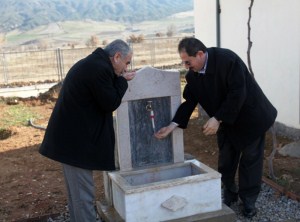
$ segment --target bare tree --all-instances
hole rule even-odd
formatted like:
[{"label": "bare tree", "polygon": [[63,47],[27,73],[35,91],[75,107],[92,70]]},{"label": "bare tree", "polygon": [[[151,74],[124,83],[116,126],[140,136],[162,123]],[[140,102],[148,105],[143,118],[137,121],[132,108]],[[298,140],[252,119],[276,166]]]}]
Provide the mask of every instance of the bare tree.
[{"label": "bare tree", "polygon": [[37,45],[38,49],[42,50],[46,50],[47,49],[49,45],[48,41],[44,39],[40,39],[39,41],[38,39]]},{"label": "bare tree", "polygon": [[99,39],[96,35],[92,35],[86,42],[86,46],[89,47],[95,47],[99,45]]},{"label": "bare tree", "polygon": [[108,42],[107,40],[103,40],[102,43],[103,46],[105,46],[109,43]]},{"label": "bare tree", "polygon": [[68,47],[72,48],[70,49],[75,49],[76,46],[79,45],[79,42],[70,42],[66,45],[68,45]]},{"label": "bare tree", "polygon": [[176,26],[173,24],[172,24],[167,27],[167,31],[166,35],[169,37],[175,36],[174,35],[176,32]]},{"label": "bare tree", "polygon": [[163,37],[164,34],[160,32],[158,32],[154,35],[157,37]]},{"label": "bare tree", "polygon": [[141,34],[138,36],[137,36],[133,34],[129,36],[129,42],[134,43],[139,43],[143,42],[145,38],[143,34]]}]

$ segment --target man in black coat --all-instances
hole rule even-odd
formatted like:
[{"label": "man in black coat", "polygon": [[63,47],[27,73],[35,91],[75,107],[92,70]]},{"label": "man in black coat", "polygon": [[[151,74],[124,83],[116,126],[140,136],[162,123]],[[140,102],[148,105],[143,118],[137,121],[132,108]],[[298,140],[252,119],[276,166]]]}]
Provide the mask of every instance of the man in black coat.
[{"label": "man in black coat", "polygon": [[[253,217],[256,213],[255,203],[261,188],[261,181],[263,169],[263,160],[265,133],[273,124],[277,115],[277,111],[268,100],[253,77],[249,72],[243,61],[233,52],[227,49],[217,48],[206,48],[202,42],[195,38],[183,38],[179,44],[178,50],[183,63],[189,70],[185,77],[187,82],[183,94],[185,100],[178,109],[170,125],[159,130],[155,135],[157,138],[161,139],[169,135],[177,126],[181,128],[186,128],[190,117],[198,102],[207,113],[210,118],[203,127],[203,131],[205,135],[212,135],[217,133],[219,152],[218,170],[222,175],[222,182],[224,186],[224,203],[228,205],[238,200],[238,195],[243,203],[244,207],[243,212],[246,217]],[[235,175],[238,167],[239,169],[239,188],[235,182]]]},{"label": "man in black coat", "polygon": [[123,40],[116,40],[107,45],[104,49],[99,48],[85,58],[77,62],[69,71],[63,83],[61,91],[49,121],[44,138],[39,150],[41,154],[49,158],[62,163],[64,175],[68,192],[68,204],[71,221],[81,222],[86,221],[96,221],[96,213],[94,207],[94,182],[92,172],[94,170],[114,170],[114,148],[115,142],[112,112],[117,109],[128,87],[128,81],[134,78],[136,72],[127,72],[127,67],[130,63],[132,56],[132,52],[129,46]]}]

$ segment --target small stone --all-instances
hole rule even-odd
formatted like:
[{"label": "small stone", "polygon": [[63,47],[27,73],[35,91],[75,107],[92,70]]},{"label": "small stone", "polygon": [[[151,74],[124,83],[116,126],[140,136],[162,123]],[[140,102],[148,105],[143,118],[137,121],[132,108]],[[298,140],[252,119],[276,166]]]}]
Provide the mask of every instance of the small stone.
[{"label": "small stone", "polygon": [[173,195],[173,196],[161,204],[161,206],[163,206],[165,208],[174,212],[182,208],[186,205],[187,205],[187,202],[185,198],[179,196]]}]

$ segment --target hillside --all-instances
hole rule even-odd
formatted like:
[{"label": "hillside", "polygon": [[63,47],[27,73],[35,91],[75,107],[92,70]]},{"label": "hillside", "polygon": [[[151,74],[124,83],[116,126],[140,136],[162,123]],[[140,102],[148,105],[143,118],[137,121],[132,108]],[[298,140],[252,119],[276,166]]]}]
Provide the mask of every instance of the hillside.
[{"label": "hillside", "polygon": [[159,34],[160,37],[166,37],[167,33],[170,28],[173,32],[173,36],[181,36],[192,35],[194,32],[194,11],[186,11],[173,14],[167,17],[155,20],[150,20],[134,23],[126,23],[118,21],[107,20],[103,21],[95,21],[88,19],[77,21],[63,21],[50,23],[46,25],[41,25],[29,30],[21,30],[17,29],[4,33],[0,34],[0,51],[4,52],[11,51],[22,51],[40,49],[63,48],[77,48],[86,47],[86,44],[92,36],[96,36],[99,40],[99,44],[105,44],[102,42],[108,42],[113,39],[120,38],[126,40],[132,35],[137,36],[142,35],[146,38],[151,38]]},{"label": "hillside", "polygon": [[15,0],[0,0],[0,15],[0,33],[3,33],[17,29],[23,31],[29,30],[39,26],[57,22],[70,21],[79,21],[86,20],[101,21],[110,20],[125,23],[135,23],[150,20],[155,20],[170,16],[175,13],[192,10],[193,8],[193,0],[188,0],[184,1],[178,0],[103,0],[99,1],[91,0],[30,0],[23,1]]}]

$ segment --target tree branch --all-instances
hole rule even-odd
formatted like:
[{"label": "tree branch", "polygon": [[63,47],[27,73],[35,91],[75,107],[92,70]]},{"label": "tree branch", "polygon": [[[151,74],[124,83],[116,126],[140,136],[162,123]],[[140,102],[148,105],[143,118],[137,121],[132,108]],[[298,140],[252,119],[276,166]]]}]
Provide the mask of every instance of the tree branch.
[{"label": "tree branch", "polygon": [[249,9],[249,16],[247,24],[248,28],[248,42],[247,57],[248,65],[250,73],[254,78],[254,74],[252,68],[251,62],[251,58],[250,53],[252,45],[253,44],[250,37],[251,37],[251,28],[250,24],[252,12],[252,8],[254,1],[255,0],[249,0],[251,1]]}]

